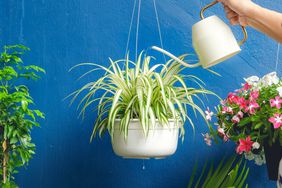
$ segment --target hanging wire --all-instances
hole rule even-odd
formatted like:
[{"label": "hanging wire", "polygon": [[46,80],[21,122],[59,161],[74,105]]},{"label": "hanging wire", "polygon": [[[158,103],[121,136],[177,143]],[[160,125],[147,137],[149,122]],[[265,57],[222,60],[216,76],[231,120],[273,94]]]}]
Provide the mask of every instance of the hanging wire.
[{"label": "hanging wire", "polygon": [[138,54],[138,39],[139,35],[138,37],[139,33],[139,24],[140,16],[141,4],[142,0],[139,0],[138,9],[137,21],[136,36],[136,42],[135,51],[136,49],[135,54],[135,59],[137,62]]},{"label": "hanging wire", "polygon": [[278,43],[277,51],[276,56],[276,60],[275,71],[277,72],[279,61],[279,57],[280,47],[280,43]]},{"label": "hanging wire", "polygon": [[[163,48],[163,43],[162,36],[160,26],[159,18],[156,6],[156,4],[155,0],[153,0],[154,9],[157,23],[158,28],[158,32],[161,46],[162,50],[164,47]],[[166,62],[166,58],[164,53],[162,53],[165,63]]]},{"label": "hanging wire", "polygon": [[[139,30],[140,20],[141,8],[142,0],[138,0],[138,5],[137,22],[136,30],[135,47],[135,58],[137,62],[138,54],[138,48]],[[127,41],[126,45],[125,56],[125,60],[128,52],[129,46],[129,45],[132,29],[133,22],[136,8],[137,0],[135,0],[134,3],[132,11],[130,24],[129,28]],[[161,31],[159,18],[157,9],[155,0],[153,0],[154,10],[156,18],[158,29],[158,33],[160,41],[161,48],[163,48],[163,43]],[[164,60],[166,63],[166,58],[164,54],[163,55]],[[147,48],[146,52],[148,50]]]},{"label": "hanging wire", "polygon": [[134,3],[134,4],[132,12],[130,24],[129,29],[127,41],[126,45],[125,56],[125,60],[128,52],[129,44],[131,33],[133,22],[134,17],[135,13],[136,5],[137,0],[135,0]]}]

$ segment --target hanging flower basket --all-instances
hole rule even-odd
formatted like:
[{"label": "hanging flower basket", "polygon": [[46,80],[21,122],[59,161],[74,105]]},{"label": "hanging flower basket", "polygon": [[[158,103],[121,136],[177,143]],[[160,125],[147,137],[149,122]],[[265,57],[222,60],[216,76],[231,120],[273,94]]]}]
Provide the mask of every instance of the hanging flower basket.
[{"label": "hanging flower basket", "polygon": [[[216,118],[217,116],[216,130],[212,129],[211,132],[215,140],[217,140],[218,136],[225,142],[229,140],[234,141],[237,145],[236,150],[237,154],[243,154],[247,160],[254,160],[257,165],[261,165],[267,163],[269,179],[273,180],[277,180],[279,162],[282,156],[282,80],[277,77],[276,72],[272,72],[261,78],[254,76],[245,79],[246,83],[242,84],[243,87],[228,94],[228,97],[220,103],[222,104],[217,107],[217,111]],[[210,137],[205,139],[210,142]]]}]

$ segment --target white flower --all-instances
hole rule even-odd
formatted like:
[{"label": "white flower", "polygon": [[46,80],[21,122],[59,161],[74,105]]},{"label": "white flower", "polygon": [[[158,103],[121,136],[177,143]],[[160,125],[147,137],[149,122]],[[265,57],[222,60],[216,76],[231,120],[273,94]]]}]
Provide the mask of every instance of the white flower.
[{"label": "white flower", "polygon": [[214,113],[211,111],[210,110],[208,107],[206,111],[205,110],[206,115],[206,119],[209,121],[211,121],[211,119]]},{"label": "white flower", "polygon": [[239,123],[240,122],[240,118],[236,115],[232,117],[231,121],[234,123]]},{"label": "white flower", "polygon": [[225,123],[222,123],[221,126],[222,128],[226,128]]},{"label": "white flower", "polygon": [[282,97],[282,87],[279,87],[276,89],[279,93],[280,97]]},{"label": "white flower", "polygon": [[250,160],[254,160],[255,164],[260,166],[261,165],[266,163],[264,152],[263,148],[262,151],[259,152],[261,153],[255,154],[251,152],[245,152],[244,155],[245,159]]},{"label": "white flower", "polygon": [[211,146],[212,142],[211,135],[210,137],[209,133],[203,134],[202,132],[202,136],[204,137],[204,140],[208,146]]},{"label": "white flower", "polygon": [[277,84],[279,83],[279,79],[276,72],[272,72],[268,74],[267,74],[264,76],[263,77],[260,82],[261,82],[261,83],[264,87],[269,86],[273,84]]},{"label": "white flower", "polygon": [[244,78],[245,81],[250,85],[257,85],[258,81],[259,81],[259,77],[255,76],[251,76],[247,78]]},{"label": "white flower", "polygon": [[259,149],[260,148],[260,144],[258,142],[254,142],[252,145],[253,149]]},{"label": "white flower", "polygon": [[255,157],[253,153],[251,152],[246,152],[244,153],[245,159],[249,160],[253,160]]},{"label": "white flower", "polygon": [[266,163],[265,159],[265,155],[255,155],[255,159],[254,157],[255,161],[255,164],[260,166]]},{"label": "white flower", "polygon": [[237,115],[239,118],[243,118],[244,115],[242,111],[239,111],[237,114]]}]

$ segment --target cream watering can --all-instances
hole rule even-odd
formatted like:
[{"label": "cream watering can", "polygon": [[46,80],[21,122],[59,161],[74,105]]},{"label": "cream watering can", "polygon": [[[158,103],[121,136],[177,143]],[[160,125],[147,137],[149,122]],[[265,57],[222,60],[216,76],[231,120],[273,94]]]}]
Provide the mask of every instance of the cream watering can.
[{"label": "cream watering can", "polygon": [[218,1],[215,1],[210,4],[206,6],[201,10],[200,15],[202,20],[193,25],[192,30],[192,40],[193,46],[197,54],[199,59],[199,63],[193,64],[189,64],[181,60],[167,51],[156,46],[153,46],[152,49],[156,50],[163,53],[185,66],[192,68],[200,66],[204,68],[208,68],[222,62],[227,59],[235,55],[241,51],[240,47],[247,39],[247,33],[245,27],[241,26],[244,34],[244,38],[239,42],[237,42],[231,30],[228,25],[224,23],[221,19],[214,15],[206,18],[205,19],[203,14],[205,10],[214,5],[218,3]]}]

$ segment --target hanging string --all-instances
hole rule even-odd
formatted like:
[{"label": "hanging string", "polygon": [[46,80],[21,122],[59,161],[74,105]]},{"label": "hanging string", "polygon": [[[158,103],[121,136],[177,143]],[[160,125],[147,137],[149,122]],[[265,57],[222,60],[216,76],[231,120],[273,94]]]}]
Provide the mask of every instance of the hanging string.
[{"label": "hanging string", "polygon": [[136,5],[137,0],[135,0],[134,3],[133,9],[132,12],[130,24],[129,29],[127,41],[126,46],[125,54],[125,58],[126,60],[126,56],[128,52],[129,44],[131,33],[133,22],[134,17],[135,13]]},{"label": "hanging string", "polygon": [[[135,47],[135,58],[137,62],[138,56],[138,48],[139,30],[140,20],[141,8],[142,0],[138,0],[138,5],[137,22],[136,30]],[[132,11],[130,24],[129,28],[127,41],[126,45],[125,56],[125,60],[128,52],[129,46],[129,45],[131,34],[134,17],[136,8],[137,0],[135,0],[134,3]],[[156,18],[158,30],[158,33],[160,41],[161,48],[163,48],[163,43],[161,31],[159,18],[157,9],[155,0],[153,0],[154,10]],[[164,60],[166,63],[166,58],[164,54],[163,55]]]},{"label": "hanging string", "polygon": [[136,36],[136,40],[135,45],[136,43],[135,50],[136,50],[135,53],[135,59],[137,62],[138,54],[138,39],[139,35],[138,37],[139,33],[139,24],[140,16],[141,4],[142,0],[139,0],[138,9],[137,21]]},{"label": "hanging string", "polygon": [[[158,32],[161,46],[162,50],[164,47],[163,48],[163,43],[162,36],[160,26],[159,18],[156,6],[156,4],[155,0],[153,0],[155,14],[158,28]],[[166,62],[166,58],[164,53],[163,52],[163,57],[165,62]]]},{"label": "hanging string", "polygon": [[278,44],[276,56],[276,60],[275,71],[277,72],[279,60],[280,44],[279,42]]}]

